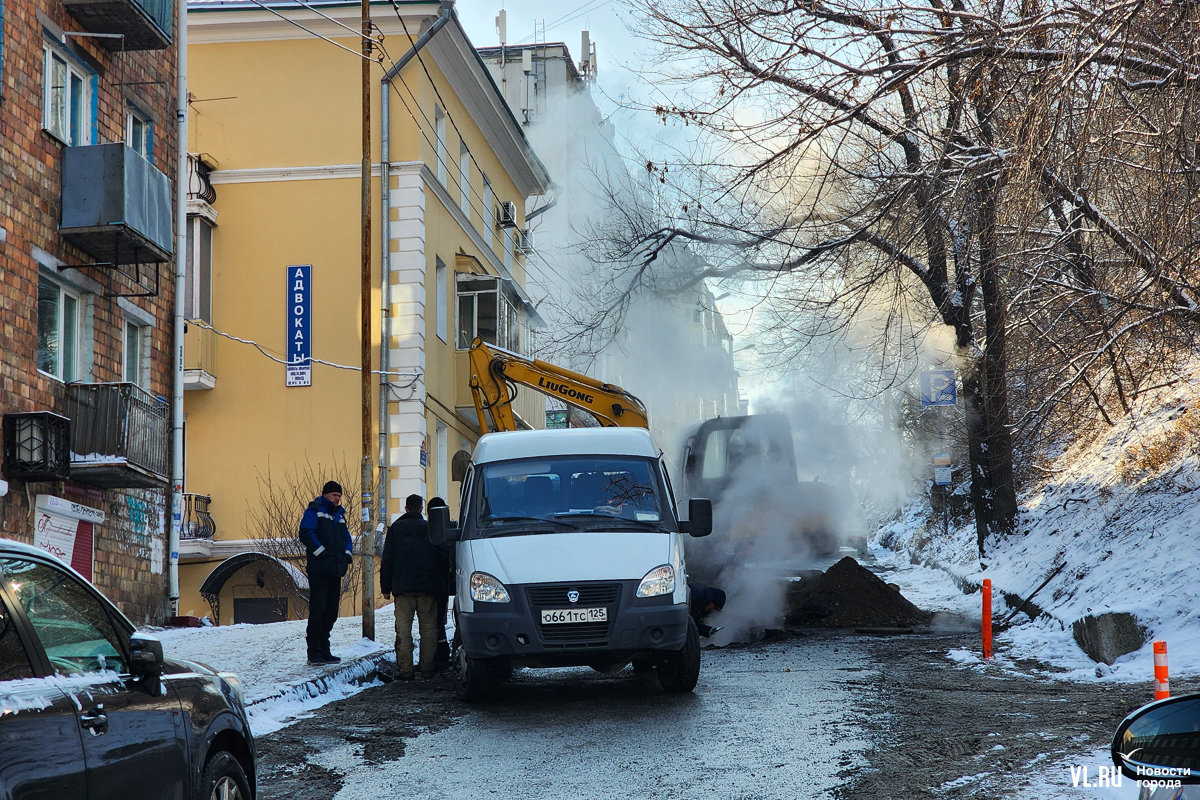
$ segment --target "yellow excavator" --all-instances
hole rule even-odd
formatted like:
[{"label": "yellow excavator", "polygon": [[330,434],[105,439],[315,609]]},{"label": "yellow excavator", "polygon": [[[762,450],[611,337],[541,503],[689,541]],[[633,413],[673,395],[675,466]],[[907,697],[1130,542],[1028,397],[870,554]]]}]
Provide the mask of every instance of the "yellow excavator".
[{"label": "yellow excavator", "polygon": [[575,372],[538,359],[530,359],[475,338],[469,350],[471,369],[470,385],[481,433],[492,431],[513,431],[518,429],[512,403],[517,393],[517,384],[548,395],[589,413],[597,419],[602,427],[648,427],[648,413],[640,400],[620,387],[604,383]]}]

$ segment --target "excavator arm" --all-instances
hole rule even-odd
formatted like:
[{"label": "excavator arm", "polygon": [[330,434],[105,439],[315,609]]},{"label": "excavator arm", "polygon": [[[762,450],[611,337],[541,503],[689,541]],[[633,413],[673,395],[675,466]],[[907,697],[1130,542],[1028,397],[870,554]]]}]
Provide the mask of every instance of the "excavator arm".
[{"label": "excavator arm", "polygon": [[517,384],[556,398],[593,415],[603,427],[648,427],[648,413],[640,400],[619,387],[597,381],[588,377],[538,359],[529,359],[498,347],[491,346],[476,337],[469,351],[471,370],[470,384],[481,432],[517,430],[516,418],[512,406]]}]

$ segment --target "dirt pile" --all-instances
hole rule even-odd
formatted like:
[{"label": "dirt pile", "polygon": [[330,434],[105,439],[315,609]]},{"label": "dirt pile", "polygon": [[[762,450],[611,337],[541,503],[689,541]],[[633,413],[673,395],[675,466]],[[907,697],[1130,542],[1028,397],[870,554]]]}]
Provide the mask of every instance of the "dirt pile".
[{"label": "dirt pile", "polygon": [[918,608],[873,573],[848,556],[817,576],[806,576],[790,586],[787,595],[785,623],[790,626],[843,627],[876,626],[910,626],[930,623],[931,614]]}]

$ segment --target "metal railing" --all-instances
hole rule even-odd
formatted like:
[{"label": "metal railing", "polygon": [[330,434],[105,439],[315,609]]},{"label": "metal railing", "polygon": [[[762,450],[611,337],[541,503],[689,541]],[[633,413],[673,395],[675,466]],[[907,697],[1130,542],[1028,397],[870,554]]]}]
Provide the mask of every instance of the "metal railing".
[{"label": "metal railing", "polygon": [[208,507],[212,497],[191,493],[183,493],[181,497],[183,502],[183,524],[182,539],[213,539],[217,527]]},{"label": "metal railing", "polygon": [[170,421],[168,405],[131,382],[114,383],[73,383],[68,386],[68,415],[72,421],[72,463],[103,463],[124,461],[166,481],[170,471]]}]

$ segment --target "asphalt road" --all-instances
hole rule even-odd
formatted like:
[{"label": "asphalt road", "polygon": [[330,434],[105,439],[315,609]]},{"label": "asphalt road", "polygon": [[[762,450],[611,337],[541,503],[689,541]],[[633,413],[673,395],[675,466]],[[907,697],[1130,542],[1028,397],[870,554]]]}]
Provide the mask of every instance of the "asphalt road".
[{"label": "asphalt road", "polygon": [[948,649],[974,646],[975,634],[952,633],[873,638],[846,632],[816,632],[740,648],[705,651],[700,683],[694,695],[665,696],[653,675],[602,675],[589,670],[519,670],[488,704],[466,707],[456,700],[449,678],[384,685],[321,709],[316,715],[260,740],[260,797],[312,800],[403,797],[438,798],[808,798],[908,800],[920,796],[997,798],[1019,796],[1041,766],[1103,746],[1121,718],[1145,699],[1146,687],[1097,687],[1022,676],[1021,667],[969,669],[945,658]]}]

